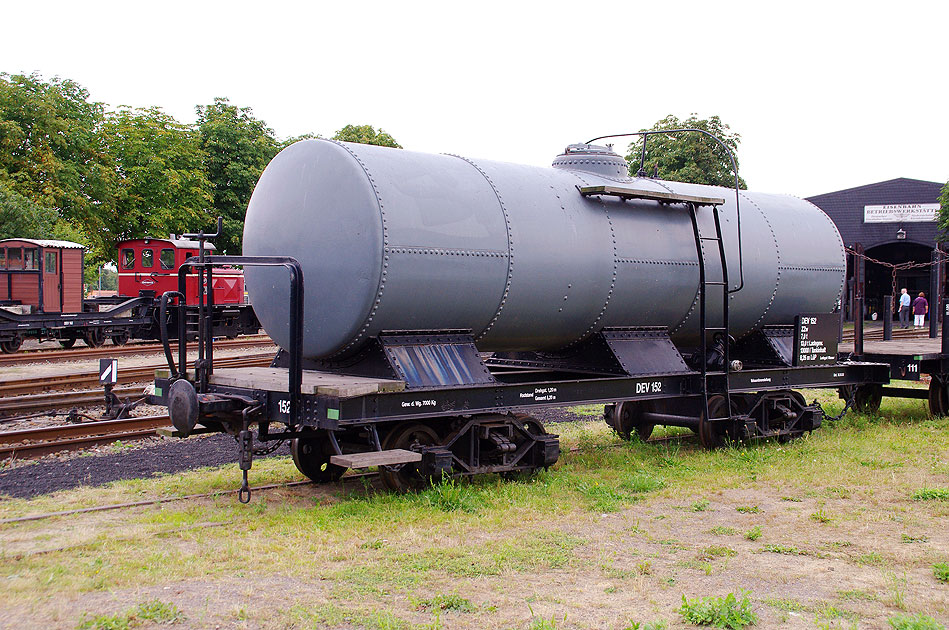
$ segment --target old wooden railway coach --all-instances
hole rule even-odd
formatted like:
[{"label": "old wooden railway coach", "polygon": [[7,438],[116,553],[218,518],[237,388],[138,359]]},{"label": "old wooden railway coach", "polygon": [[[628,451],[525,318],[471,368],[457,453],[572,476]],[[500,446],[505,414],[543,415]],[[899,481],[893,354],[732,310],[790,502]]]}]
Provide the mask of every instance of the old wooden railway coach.
[{"label": "old wooden railway coach", "polygon": [[83,246],[70,241],[25,239],[0,239],[0,304],[15,312],[25,313],[38,312],[54,313],[61,312],[78,312],[82,310],[82,288]]}]

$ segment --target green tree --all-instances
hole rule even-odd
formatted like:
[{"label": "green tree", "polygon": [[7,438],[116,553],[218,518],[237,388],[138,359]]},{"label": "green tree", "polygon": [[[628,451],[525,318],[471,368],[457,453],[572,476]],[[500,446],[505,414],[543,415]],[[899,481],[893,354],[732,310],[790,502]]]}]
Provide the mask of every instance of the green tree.
[{"label": "green tree", "polygon": [[941,191],[939,198],[940,207],[938,220],[939,232],[936,239],[944,242],[949,240],[949,183],[948,181]]},{"label": "green tree", "polygon": [[109,221],[113,207],[115,173],[111,160],[104,149],[101,128],[105,116],[102,103],[90,102],[88,92],[78,84],[67,79],[55,78],[47,82],[37,75],[12,75],[0,72],[0,179],[19,194],[40,206],[51,208],[75,226],[84,226],[84,232],[93,237]]},{"label": "green tree", "polygon": [[0,239],[19,237],[20,238],[48,238],[53,236],[55,225],[59,219],[58,214],[51,208],[36,203],[12,189],[8,184],[0,182]]},{"label": "green tree", "polygon": [[180,233],[206,227],[213,224],[211,187],[204,171],[206,154],[201,150],[199,134],[193,129],[180,123],[159,108],[134,109],[122,108],[108,116],[104,129],[109,151],[114,160],[119,180],[115,197],[115,216],[103,229],[100,240],[105,246],[105,260],[115,259],[118,241],[149,236],[163,237],[170,233]]},{"label": "green tree", "polygon": [[240,254],[243,225],[247,206],[254,188],[263,170],[280,148],[272,130],[262,121],[255,118],[250,107],[239,108],[224,98],[215,98],[212,104],[196,107],[201,148],[205,153],[205,174],[210,183],[213,202],[213,214],[224,217],[224,235],[215,243],[219,250],[229,254]]},{"label": "green tree", "polygon": [[[692,132],[674,134],[651,134],[646,142],[646,159],[644,167],[646,173],[651,176],[656,173],[660,179],[730,187],[734,187],[734,172],[728,155],[720,145],[703,134]],[[654,131],[687,128],[701,129],[717,137],[730,148],[738,165],[737,151],[740,140],[739,134],[730,131],[729,125],[723,123],[717,115],[703,120],[693,114],[683,121],[672,115],[667,116],[645,131]],[[629,152],[626,157],[630,175],[637,175],[642,157],[643,136],[638,136],[629,146]],[[739,177],[739,188],[747,188],[745,181]]]},{"label": "green tree", "polygon": [[381,128],[377,131],[370,125],[350,125],[345,126],[336,132],[332,139],[339,141],[376,145],[402,149],[403,147],[395,141],[395,139]]}]

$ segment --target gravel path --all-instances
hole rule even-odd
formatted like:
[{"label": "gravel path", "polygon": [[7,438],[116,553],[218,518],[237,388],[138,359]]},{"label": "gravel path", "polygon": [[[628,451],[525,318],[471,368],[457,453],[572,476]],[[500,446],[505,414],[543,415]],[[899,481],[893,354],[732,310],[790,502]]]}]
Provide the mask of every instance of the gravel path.
[{"label": "gravel path", "polygon": [[[81,486],[97,486],[118,480],[140,478],[172,473],[207,466],[217,466],[237,461],[237,447],[234,438],[221,434],[197,436],[185,440],[156,438],[144,446],[118,452],[90,453],[78,456],[70,455],[65,458],[51,457],[0,472],[0,497],[28,498]],[[589,421],[598,419],[572,413],[565,409],[529,410],[545,424],[569,421]],[[272,456],[289,456],[289,444],[283,444]]]}]

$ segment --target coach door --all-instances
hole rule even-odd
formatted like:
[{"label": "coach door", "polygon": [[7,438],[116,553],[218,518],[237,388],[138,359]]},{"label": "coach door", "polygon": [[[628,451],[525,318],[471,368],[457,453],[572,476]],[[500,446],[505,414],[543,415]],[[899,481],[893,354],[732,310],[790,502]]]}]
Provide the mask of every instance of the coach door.
[{"label": "coach door", "polygon": [[42,271],[43,283],[43,298],[44,310],[47,312],[62,312],[62,286],[60,272],[60,265],[61,263],[59,250],[52,249],[43,250],[43,267]]}]

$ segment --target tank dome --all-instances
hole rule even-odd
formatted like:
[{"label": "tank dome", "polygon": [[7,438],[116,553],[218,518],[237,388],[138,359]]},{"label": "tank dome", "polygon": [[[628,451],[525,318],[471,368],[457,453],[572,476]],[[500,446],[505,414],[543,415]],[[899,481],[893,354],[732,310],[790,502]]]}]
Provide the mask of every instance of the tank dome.
[{"label": "tank dome", "polygon": [[613,152],[611,146],[604,146],[580,143],[568,145],[563,152],[554,159],[552,167],[562,169],[584,171],[607,177],[627,177],[628,167],[625,159]]}]

